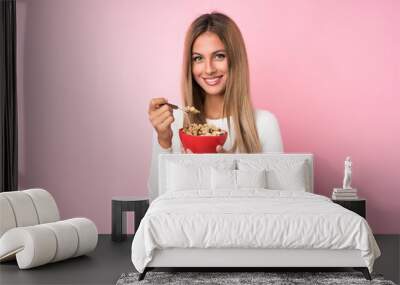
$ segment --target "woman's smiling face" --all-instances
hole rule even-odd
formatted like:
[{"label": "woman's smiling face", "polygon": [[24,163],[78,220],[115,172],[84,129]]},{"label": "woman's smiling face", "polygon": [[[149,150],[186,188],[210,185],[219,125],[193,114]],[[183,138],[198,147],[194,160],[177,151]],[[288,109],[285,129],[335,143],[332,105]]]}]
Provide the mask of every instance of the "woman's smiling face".
[{"label": "woman's smiling face", "polygon": [[224,45],[220,39],[215,33],[207,31],[196,38],[193,44],[192,53],[192,73],[193,77],[200,87],[209,95],[223,95],[225,91],[228,74],[228,63],[227,56]]}]

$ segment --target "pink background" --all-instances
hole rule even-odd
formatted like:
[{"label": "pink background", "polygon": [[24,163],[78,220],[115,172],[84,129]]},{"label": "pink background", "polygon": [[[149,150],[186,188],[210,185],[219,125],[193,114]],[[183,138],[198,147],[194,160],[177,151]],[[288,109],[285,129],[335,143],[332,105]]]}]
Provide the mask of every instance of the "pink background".
[{"label": "pink background", "polygon": [[146,193],[151,143],[151,127],[147,117],[147,105],[150,98],[162,96],[180,104],[179,81],[184,32],[196,16],[215,9],[230,15],[242,30],[248,48],[254,106],[274,112],[279,119],[286,152],[310,152],[315,154],[315,192],[329,196],[333,187],[341,186],[344,158],[350,154],[353,160],[353,185],[367,201],[368,220],[375,233],[400,233],[400,182],[398,178],[400,133],[400,55],[400,1],[349,1],[185,1],[33,0],[17,0],[18,32],[18,88],[20,155],[20,188],[42,187],[50,191],[57,201],[63,218],[86,216],[94,221],[102,234],[111,232],[111,197],[119,195],[141,195]]}]

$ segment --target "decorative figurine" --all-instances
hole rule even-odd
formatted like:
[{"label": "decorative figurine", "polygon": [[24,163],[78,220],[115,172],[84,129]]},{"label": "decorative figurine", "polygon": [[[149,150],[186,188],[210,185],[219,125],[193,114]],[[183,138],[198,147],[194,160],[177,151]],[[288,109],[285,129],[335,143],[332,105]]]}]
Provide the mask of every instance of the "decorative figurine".
[{"label": "decorative figurine", "polygon": [[352,189],[351,185],[352,175],[352,162],[350,157],[348,156],[345,161],[344,164],[344,174],[343,185],[343,189]]}]

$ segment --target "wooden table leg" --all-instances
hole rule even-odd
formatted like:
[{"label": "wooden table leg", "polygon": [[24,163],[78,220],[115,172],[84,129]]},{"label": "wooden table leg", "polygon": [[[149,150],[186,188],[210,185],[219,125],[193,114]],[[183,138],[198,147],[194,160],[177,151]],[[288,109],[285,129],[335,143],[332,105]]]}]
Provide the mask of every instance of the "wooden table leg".
[{"label": "wooden table leg", "polygon": [[135,207],[134,213],[135,217],[135,230],[134,228],[135,234],[137,230],[141,221],[145,214],[148,208],[148,201],[141,201],[141,202],[136,204]]},{"label": "wooden table leg", "polygon": [[121,241],[126,240],[127,236],[126,231],[126,214],[124,210],[123,212],[123,206],[121,202],[122,201],[112,201],[112,241]]}]

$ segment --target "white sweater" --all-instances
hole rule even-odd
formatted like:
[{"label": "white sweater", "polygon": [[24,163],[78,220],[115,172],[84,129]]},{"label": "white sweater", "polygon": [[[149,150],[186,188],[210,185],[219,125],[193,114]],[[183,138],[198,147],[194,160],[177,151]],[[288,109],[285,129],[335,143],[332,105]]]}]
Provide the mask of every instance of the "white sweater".
[{"label": "white sweater", "polygon": [[[149,179],[148,180],[148,186],[150,201],[154,200],[158,194],[158,158],[159,154],[176,153],[181,153],[181,144],[178,132],[183,125],[183,113],[180,111],[174,111],[174,116],[175,120],[171,126],[173,135],[171,148],[167,149],[162,148],[158,143],[157,134],[154,130],[153,135],[153,139],[152,156]],[[270,152],[283,152],[283,145],[279,125],[275,116],[270,112],[263,110],[256,110],[255,113],[257,130],[259,135],[263,153]],[[231,124],[231,133],[229,133],[228,127],[226,119],[207,119],[207,124],[212,124],[224,130],[228,131],[228,137],[224,145],[224,149],[230,149],[233,144],[235,136],[234,132],[233,121]]]}]

